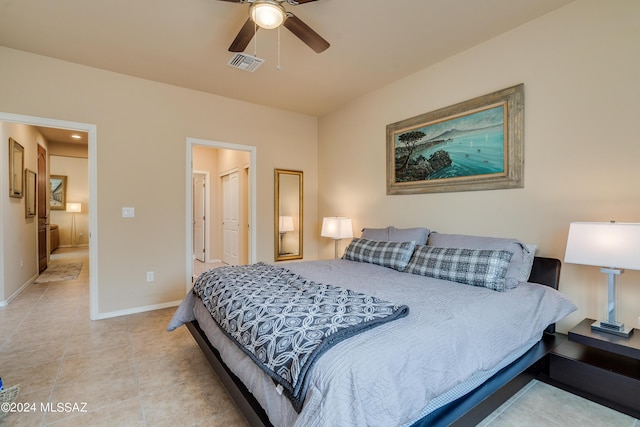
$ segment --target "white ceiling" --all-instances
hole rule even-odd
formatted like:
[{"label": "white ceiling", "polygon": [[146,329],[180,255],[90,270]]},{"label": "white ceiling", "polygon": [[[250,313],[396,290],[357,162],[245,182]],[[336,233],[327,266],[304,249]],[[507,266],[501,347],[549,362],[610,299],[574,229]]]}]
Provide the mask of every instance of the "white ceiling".
[{"label": "white ceiling", "polygon": [[[281,69],[278,70],[277,30],[258,31],[257,56],[267,61],[253,74],[226,66],[232,55],[227,48],[248,16],[248,5],[215,0],[0,0],[0,45],[116,72],[216,94],[250,102],[318,116],[328,113],[357,97],[431,65],[567,4],[574,0],[324,0],[284,8],[300,18],[331,43],[331,48],[317,55],[286,29],[281,29]],[[254,54],[253,41],[245,52]]]}]

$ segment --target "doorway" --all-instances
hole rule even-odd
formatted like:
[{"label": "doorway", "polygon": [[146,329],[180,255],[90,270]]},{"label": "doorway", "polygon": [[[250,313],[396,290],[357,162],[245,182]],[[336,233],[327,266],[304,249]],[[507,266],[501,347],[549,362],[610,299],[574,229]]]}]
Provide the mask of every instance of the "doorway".
[{"label": "doorway", "polygon": [[[206,219],[203,226],[209,230],[205,232],[205,255],[207,262],[235,264],[243,264],[255,262],[256,256],[255,237],[256,233],[255,190],[256,147],[213,141],[187,138],[187,212],[187,289],[191,287],[193,276],[196,271],[194,263],[196,248],[196,209],[200,210],[195,197],[199,197],[200,189],[194,190],[193,183],[196,175],[208,171],[213,178],[209,183],[209,189],[206,193],[209,198],[208,206],[205,198]],[[211,242],[207,248],[207,236]]]},{"label": "doorway", "polygon": [[[89,211],[88,215],[89,243],[89,266],[90,272],[89,276],[90,286],[90,319],[96,321],[99,317],[98,294],[98,282],[97,278],[98,266],[98,239],[96,218],[97,204],[97,125],[53,119],[0,112],[0,122],[5,122],[43,128],[58,129],[75,131],[87,134],[88,184],[89,199],[88,203]],[[37,241],[39,237],[37,230],[33,238]],[[47,186],[48,176],[44,183]],[[44,238],[46,242],[47,234],[44,234]],[[45,232],[49,232],[47,227]]]}]

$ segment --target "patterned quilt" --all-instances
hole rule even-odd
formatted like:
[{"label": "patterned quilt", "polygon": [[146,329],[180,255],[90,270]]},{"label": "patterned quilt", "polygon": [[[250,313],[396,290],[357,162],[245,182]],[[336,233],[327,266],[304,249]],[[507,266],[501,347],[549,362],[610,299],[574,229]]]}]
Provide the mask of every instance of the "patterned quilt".
[{"label": "patterned quilt", "polygon": [[218,325],[247,355],[278,384],[278,388],[290,399],[296,411],[300,413],[306,392],[308,374],[316,360],[331,347],[349,337],[384,323],[406,316],[410,309],[405,305],[396,305],[371,296],[340,287],[310,281],[284,268],[262,263],[252,265],[221,267],[202,273],[194,285],[194,293],[200,297]]}]

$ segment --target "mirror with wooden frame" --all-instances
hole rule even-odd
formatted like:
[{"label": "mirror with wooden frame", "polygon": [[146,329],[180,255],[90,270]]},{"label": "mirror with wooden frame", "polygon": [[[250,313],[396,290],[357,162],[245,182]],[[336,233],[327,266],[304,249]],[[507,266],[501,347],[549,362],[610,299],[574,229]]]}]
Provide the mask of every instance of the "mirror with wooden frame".
[{"label": "mirror with wooden frame", "polygon": [[279,261],[299,259],[303,259],[303,172],[290,170],[279,169],[275,169],[275,212],[274,216],[275,220],[275,261]]},{"label": "mirror with wooden frame", "polygon": [[26,197],[25,206],[25,218],[33,218],[36,214],[37,180],[37,176],[35,172],[25,168],[25,193]]},{"label": "mirror with wooden frame", "polygon": [[12,138],[9,138],[9,197],[22,198],[24,194],[24,147]]}]

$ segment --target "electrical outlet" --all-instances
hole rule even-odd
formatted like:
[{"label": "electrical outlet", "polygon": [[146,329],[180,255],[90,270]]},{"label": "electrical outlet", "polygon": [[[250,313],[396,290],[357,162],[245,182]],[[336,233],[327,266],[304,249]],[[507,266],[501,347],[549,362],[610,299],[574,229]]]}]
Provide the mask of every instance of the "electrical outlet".
[{"label": "electrical outlet", "polygon": [[148,272],[147,273],[147,277],[146,275],[147,281],[148,282],[153,282],[154,280],[154,272],[152,271]]},{"label": "electrical outlet", "polygon": [[640,328],[640,315],[638,318],[638,328]]},{"label": "electrical outlet", "polygon": [[[23,269],[24,265],[22,258],[20,261],[20,268]],[[640,323],[640,319],[639,317],[639,321]]]}]

